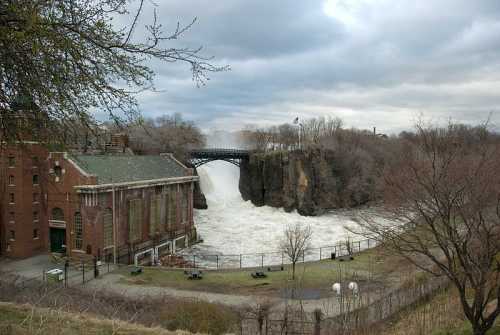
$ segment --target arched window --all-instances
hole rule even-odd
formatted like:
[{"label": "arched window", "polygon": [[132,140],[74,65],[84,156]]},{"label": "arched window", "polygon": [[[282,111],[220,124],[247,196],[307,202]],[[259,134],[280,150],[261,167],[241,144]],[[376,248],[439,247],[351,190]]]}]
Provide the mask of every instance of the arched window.
[{"label": "arched window", "polygon": [[32,181],[33,181],[33,185],[38,185],[39,183],[39,176],[35,174],[34,176],[33,174]]},{"label": "arched window", "polygon": [[52,209],[52,220],[59,221],[64,221],[64,213],[62,209],[60,208],[56,207]]},{"label": "arched window", "polygon": [[113,232],[113,214],[112,209],[108,208],[104,211],[103,218],[103,228],[104,244],[104,248],[106,248],[114,245]]},{"label": "arched window", "polygon": [[10,175],[9,178],[9,185],[14,185],[15,181],[15,177],[12,175]]},{"label": "arched window", "polygon": [[81,250],[83,245],[83,226],[81,214],[80,212],[75,212],[74,217],[74,248],[78,250]]}]

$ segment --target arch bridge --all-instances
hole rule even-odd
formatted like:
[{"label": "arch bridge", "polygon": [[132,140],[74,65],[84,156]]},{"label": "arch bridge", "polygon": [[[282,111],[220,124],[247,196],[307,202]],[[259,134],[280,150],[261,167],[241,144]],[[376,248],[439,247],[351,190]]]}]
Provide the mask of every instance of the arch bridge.
[{"label": "arch bridge", "polygon": [[206,149],[200,149],[192,150],[189,152],[191,164],[195,167],[198,167],[209,162],[217,160],[222,160],[230,163],[235,165],[239,167],[243,160],[248,160],[249,156],[249,150],[234,149],[212,148],[208,148]]}]

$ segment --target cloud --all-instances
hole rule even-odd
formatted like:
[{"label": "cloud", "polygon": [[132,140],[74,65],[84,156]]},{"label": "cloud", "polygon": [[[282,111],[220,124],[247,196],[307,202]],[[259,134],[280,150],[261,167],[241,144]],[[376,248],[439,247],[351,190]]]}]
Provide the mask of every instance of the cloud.
[{"label": "cloud", "polygon": [[[196,47],[202,45],[204,55],[214,55],[213,63],[231,64],[232,72],[213,74],[207,87],[195,88],[187,65],[151,61],[149,65],[155,70],[157,93],[146,93],[139,96],[140,107],[145,116],[155,117],[164,113],[180,112],[207,130],[214,127],[237,129],[249,123],[266,125],[287,122],[297,115],[304,118],[322,115],[341,116],[347,125],[365,128],[375,126],[389,133],[410,127],[419,113],[438,120],[452,119],[470,123],[483,122],[490,114],[493,123],[500,124],[500,13],[500,1],[443,0],[438,2],[402,0],[255,1],[233,0],[205,1],[188,0],[159,2],[157,10],[165,30],[172,31],[179,20],[186,23],[198,16],[198,22],[183,37],[171,45]],[[149,7],[142,20],[152,17]],[[143,31],[137,28],[136,39]]]}]

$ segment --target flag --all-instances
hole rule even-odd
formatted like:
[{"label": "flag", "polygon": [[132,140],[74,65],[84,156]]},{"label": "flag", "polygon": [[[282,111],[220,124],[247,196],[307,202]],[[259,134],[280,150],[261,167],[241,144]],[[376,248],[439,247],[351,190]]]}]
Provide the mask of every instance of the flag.
[{"label": "flag", "polygon": [[299,122],[299,117],[297,117],[293,120],[293,124],[298,124]]}]

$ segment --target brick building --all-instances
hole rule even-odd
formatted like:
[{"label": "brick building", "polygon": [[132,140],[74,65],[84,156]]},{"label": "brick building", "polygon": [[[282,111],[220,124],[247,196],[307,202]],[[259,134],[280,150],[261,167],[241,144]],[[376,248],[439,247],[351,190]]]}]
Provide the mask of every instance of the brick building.
[{"label": "brick building", "polygon": [[13,145],[4,145],[1,149],[1,176],[2,198],[0,202],[0,254],[10,257],[25,257],[49,251],[58,252],[64,249],[71,258],[94,257],[110,261],[133,262],[134,258],[169,251],[185,246],[197,236],[193,222],[193,188],[199,177],[169,154],[154,156],[141,156],[126,154],[83,155],[49,151],[35,142]]},{"label": "brick building", "polygon": [[48,151],[36,143],[26,142],[21,145],[3,145],[0,149],[1,156],[0,183],[1,190],[0,213],[0,254],[15,257],[26,257],[47,250],[48,241],[47,208],[44,194],[47,194],[46,184],[42,179],[47,173],[44,161],[48,155]]}]

